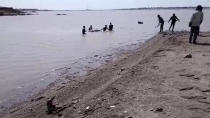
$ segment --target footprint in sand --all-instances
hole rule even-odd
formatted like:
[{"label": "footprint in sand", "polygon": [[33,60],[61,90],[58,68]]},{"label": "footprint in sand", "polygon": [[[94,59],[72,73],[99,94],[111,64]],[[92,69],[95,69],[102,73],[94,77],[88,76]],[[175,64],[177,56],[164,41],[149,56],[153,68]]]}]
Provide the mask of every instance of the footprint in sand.
[{"label": "footprint in sand", "polygon": [[207,97],[203,96],[181,96],[182,98],[192,100],[196,100],[203,99],[207,99]]},{"label": "footprint in sand", "polygon": [[194,77],[196,75],[190,74],[179,74],[179,76],[190,77]]},{"label": "footprint in sand", "polygon": [[201,91],[205,93],[210,93],[210,89],[206,90]]},{"label": "footprint in sand", "polygon": [[198,100],[198,102],[205,104],[210,105],[210,100],[204,99],[200,99],[202,100]]},{"label": "footprint in sand", "polygon": [[152,66],[151,69],[158,70],[159,68],[159,66]]},{"label": "footprint in sand", "polygon": [[209,113],[210,112],[210,108],[203,108],[195,107],[191,107],[189,108],[188,109],[188,110],[195,111],[199,111],[208,112]]},{"label": "footprint in sand", "polygon": [[167,55],[164,54],[154,54],[153,57],[163,57]]},{"label": "footprint in sand", "polygon": [[181,70],[178,70],[174,71],[179,73],[180,72],[185,72],[187,70],[185,69],[179,69]]},{"label": "footprint in sand", "polygon": [[194,89],[194,87],[188,87],[184,88],[178,90],[180,91],[185,91]]}]

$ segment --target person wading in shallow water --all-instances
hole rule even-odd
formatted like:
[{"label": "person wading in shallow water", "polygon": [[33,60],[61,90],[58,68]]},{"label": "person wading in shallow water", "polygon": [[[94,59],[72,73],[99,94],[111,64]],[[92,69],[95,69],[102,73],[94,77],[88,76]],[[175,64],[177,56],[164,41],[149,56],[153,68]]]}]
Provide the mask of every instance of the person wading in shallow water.
[{"label": "person wading in shallow water", "polygon": [[204,17],[203,11],[202,13],[203,7],[200,5],[198,5],[196,9],[197,12],[192,15],[189,25],[189,27],[191,27],[189,40],[189,44],[190,42],[191,44],[193,39],[193,43],[196,44],[197,42],[196,43],[197,37],[199,35],[200,27],[201,23],[202,25],[203,19],[203,15]]},{"label": "person wading in shallow water", "polygon": [[91,32],[93,31],[93,26],[91,24],[88,30],[90,31],[88,32]]},{"label": "person wading in shallow water", "polygon": [[173,17],[172,15],[168,22],[168,24],[171,20],[171,26],[170,24],[169,31],[170,31],[172,27],[172,33],[174,30],[174,26],[175,28],[176,21],[180,21],[175,14],[174,12]]},{"label": "person wading in shallow water", "polygon": [[107,31],[108,29],[107,25],[104,25],[106,26],[102,28],[103,31]]},{"label": "person wading in shallow water", "polygon": [[113,25],[110,21],[109,30],[109,31],[113,31],[114,26]]},{"label": "person wading in shallow water", "polygon": [[85,26],[83,26],[82,33],[84,36],[86,34],[86,30]]},{"label": "person wading in shallow water", "polygon": [[158,19],[159,22],[157,27],[160,26],[160,32],[163,32],[164,22],[163,18],[159,15],[157,15]]}]

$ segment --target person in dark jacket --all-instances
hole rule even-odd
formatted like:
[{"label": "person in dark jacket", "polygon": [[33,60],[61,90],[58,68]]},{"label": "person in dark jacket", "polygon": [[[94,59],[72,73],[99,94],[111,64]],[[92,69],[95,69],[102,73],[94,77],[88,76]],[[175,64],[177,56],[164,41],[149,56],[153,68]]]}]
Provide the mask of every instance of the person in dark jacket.
[{"label": "person in dark jacket", "polygon": [[107,31],[108,29],[107,25],[104,25],[106,26],[102,28],[103,31]]},{"label": "person in dark jacket", "polygon": [[173,17],[172,15],[168,22],[168,24],[171,20],[171,26],[170,24],[169,31],[170,31],[172,27],[172,33],[174,30],[174,28],[177,21],[180,21],[175,14],[174,12]]},{"label": "person in dark jacket", "polygon": [[86,30],[85,26],[83,26],[82,33],[84,36],[86,34]]},{"label": "person in dark jacket", "polygon": [[110,21],[109,30],[110,31],[112,31],[114,27],[112,23]]},{"label": "person in dark jacket", "polygon": [[159,22],[157,27],[160,26],[160,32],[163,32],[164,23],[164,19],[159,15],[157,15],[158,19]]}]

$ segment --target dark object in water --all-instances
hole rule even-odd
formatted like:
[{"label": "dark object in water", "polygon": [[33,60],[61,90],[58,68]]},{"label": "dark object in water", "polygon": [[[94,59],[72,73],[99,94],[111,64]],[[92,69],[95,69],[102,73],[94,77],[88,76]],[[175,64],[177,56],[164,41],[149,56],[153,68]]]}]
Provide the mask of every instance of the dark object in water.
[{"label": "dark object in water", "polygon": [[107,31],[108,29],[107,25],[104,25],[106,26],[102,28],[103,31]]},{"label": "dark object in water", "polygon": [[107,30],[112,31],[113,31],[114,26],[110,21],[109,29]]},{"label": "dark object in water", "polygon": [[100,32],[102,30],[90,30],[92,31],[88,31],[91,32]]},{"label": "dark object in water", "polygon": [[58,15],[68,15],[66,14],[55,14]]},{"label": "dark object in water", "polygon": [[89,30],[89,32],[93,31],[93,26],[91,24],[88,30]]},{"label": "dark object in water", "polygon": [[138,24],[143,24],[143,22],[142,21],[138,21]]},{"label": "dark object in water", "polygon": [[85,26],[83,26],[82,33],[84,36],[86,34],[86,30]]}]

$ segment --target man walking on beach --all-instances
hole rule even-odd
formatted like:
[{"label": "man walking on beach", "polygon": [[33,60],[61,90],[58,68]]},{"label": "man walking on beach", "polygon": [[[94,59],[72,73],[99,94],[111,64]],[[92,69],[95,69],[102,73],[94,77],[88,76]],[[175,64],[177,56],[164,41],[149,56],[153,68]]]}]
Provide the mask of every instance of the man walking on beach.
[{"label": "man walking on beach", "polygon": [[203,12],[202,11],[203,7],[200,5],[198,5],[196,9],[198,11],[192,15],[189,25],[189,27],[191,27],[190,35],[189,42],[190,43],[192,43],[192,39],[193,39],[193,43],[196,44],[197,37],[199,34],[200,26],[203,21]]},{"label": "man walking on beach", "polygon": [[175,14],[174,12],[173,17],[172,15],[168,22],[168,24],[171,20],[171,26],[170,24],[169,31],[170,31],[172,27],[172,33],[174,30],[174,26],[175,28],[176,21],[180,21]]},{"label": "man walking on beach", "polygon": [[163,18],[159,15],[157,15],[158,19],[159,22],[157,27],[160,26],[160,32],[163,32],[164,22]]}]

